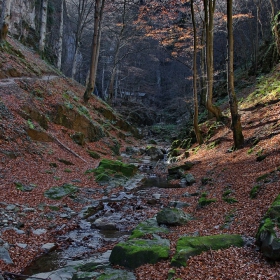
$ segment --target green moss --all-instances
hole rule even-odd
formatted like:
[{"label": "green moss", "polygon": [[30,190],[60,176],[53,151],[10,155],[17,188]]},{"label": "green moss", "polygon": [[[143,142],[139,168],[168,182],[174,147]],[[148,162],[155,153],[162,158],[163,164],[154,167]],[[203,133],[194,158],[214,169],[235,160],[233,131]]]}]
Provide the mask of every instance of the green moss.
[{"label": "green moss", "polygon": [[200,198],[198,202],[199,207],[204,207],[214,202],[216,202],[216,199],[207,199],[207,193],[202,193]]},{"label": "green moss", "polygon": [[99,159],[100,157],[100,155],[94,151],[90,150],[87,150],[87,152],[91,157],[95,159]]},{"label": "green moss", "polygon": [[170,243],[167,239],[152,240],[134,239],[126,242],[122,242],[116,245],[113,249],[109,259],[110,262],[115,265],[119,265],[134,269],[144,264],[149,263],[153,264],[163,259],[167,259],[169,257]]},{"label": "green moss", "polygon": [[261,185],[257,185],[253,187],[250,192],[250,198],[252,199],[256,198],[258,194],[261,187]]},{"label": "green moss", "polygon": [[169,231],[167,228],[159,226],[155,218],[151,218],[137,225],[135,229],[133,230],[131,235],[129,239],[139,238],[145,236],[146,234],[163,233],[168,233]]},{"label": "green moss", "polygon": [[265,173],[267,174],[264,174],[260,176],[257,178],[256,177],[256,182],[258,182],[266,179],[269,175],[269,173]]},{"label": "green moss", "polygon": [[64,184],[64,185],[57,187],[53,187],[48,190],[44,192],[44,196],[51,199],[56,200],[62,199],[64,197],[68,195],[74,194],[74,193],[78,191],[78,187],[75,186],[71,184]]},{"label": "green moss", "polygon": [[231,197],[223,197],[223,200],[228,203],[230,204],[238,202],[239,201],[235,199],[237,198]]},{"label": "green moss", "polygon": [[274,229],[274,223],[270,218],[266,218],[266,219],[262,221],[257,233],[256,237],[257,241],[259,239],[261,234],[264,232],[268,232],[272,233],[273,236],[276,236]]},{"label": "green moss", "polygon": [[172,259],[171,264],[175,266],[186,266],[186,262],[189,258],[189,257],[201,254],[203,251],[223,249],[228,248],[232,246],[242,247],[244,243],[240,235],[215,235],[213,236],[191,237],[185,236],[180,238],[177,243],[175,256]]}]

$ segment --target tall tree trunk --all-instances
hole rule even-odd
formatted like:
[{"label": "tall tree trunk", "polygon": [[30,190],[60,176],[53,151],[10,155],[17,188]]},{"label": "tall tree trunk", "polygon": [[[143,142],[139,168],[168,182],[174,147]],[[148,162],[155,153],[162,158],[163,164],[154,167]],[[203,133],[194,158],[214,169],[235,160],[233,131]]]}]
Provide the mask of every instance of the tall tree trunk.
[{"label": "tall tree trunk", "polygon": [[236,149],[241,148],[244,143],[244,138],[242,132],[241,119],[238,113],[238,104],[234,89],[234,74],[233,63],[234,59],[233,38],[233,31],[232,8],[232,0],[227,0],[227,21],[228,43],[228,47],[227,70],[227,79],[229,102],[231,117],[232,122],[231,127],[233,131],[234,147]]},{"label": "tall tree trunk", "polygon": [[8,32],[10,21],[10,14],[11,0],[3,0],[2,5],[2,10],[0,20],[0,43],[3,43],[6,39],[7,34]]},{"label": "tall tree trunk", "polygon": [[201,69],[200,82],[200,104],[206,107],[206,96],[207,92],[206,79],[206,66],[205,68],[206,57],[205,38],[205,24],[203,21],[203,25],[201,37],[201,43],[202,49],[201,47],[200,65]]},{"label": "tall tree trunk", "polygon": [[42,55],[45,49],[46,37],[47,17],[47,14],[48,0],[42,0],[41,15],[41,24],[40,33],[39,50]]},{"label": "tall tree trunk", "polygon": [[268,0],[270,1],[271,9],[271,19],[273,20],[275,16],[275,5],[274,0]]},{"label": "tall tree trunk", "polygon": [[101,25],[105,0],[96,0],[95,5],[94,26],[94,32],[93,36],[92,47],[91,62],[89,79],[83,98],[84,98],[84,102],[87,103],[90,98],[90,96],[94,89],[96,77],[97,68],[99,55],[100,48],[101,34]]},{"label": "tall tree trunk", "polygon": [[122,27],[119,34],[114,59],[114,63],[112,71],[111,76],[109,87],[109,103],[111,103],[113,98],[114,93],[114,89],[115,79],[118,61],[118,58],[121,47],[121,43],[123,38],[123,34],[125,29],[126,8],[126,0],[124,0],[123,6],[122,21]]},{"label": "tall tree trunk", "polygon": [[206,33],[206,61],[207,81],[207,85],[206,106],[207,110],[215,116],[217,121],[221,120],[222,116],[221,110],[216,106],[213,103],[213,92],[214,76],[213,53],[213,40],[214,18],[215,4],[216,0],[203,0],[204,6],[205,23]]},{"label": "tall tree trunk", "polygon": [[64,0],[61,0],[60,18],[59,38],[58,45],[58,50],[57,67],[60,71],[61,69],[62,56],[63,44],[63,35],[64,17]]},{"label": "tall tree trunk", "polygon": [[72,70],[71,72],[71,76],[74,80],[77,70],[78,59],[79,49],[79,45],[76,45],[73,59]]},{"label": "tall tree trunk", "polygon": [[193,32],[194,36],[193,49],[194,47],[193,54],[193,92],[194,110],[194,114],[193,119],[194,129],[196,136],[197,141],[200,145],[203,143],[203,139],[200,132],[198,124],[198,105],[197,86],[197,38],[196,25],[194,13],[193,0],[191,0],[191,12],[192,16]]}]

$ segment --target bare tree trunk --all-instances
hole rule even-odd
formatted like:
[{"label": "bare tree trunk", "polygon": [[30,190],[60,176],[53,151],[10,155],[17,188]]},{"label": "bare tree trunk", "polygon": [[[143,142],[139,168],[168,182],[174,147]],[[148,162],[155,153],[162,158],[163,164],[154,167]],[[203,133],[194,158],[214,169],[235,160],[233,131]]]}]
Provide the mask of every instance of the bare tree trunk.
[{"label": "bare tree trunk", "polygon": [[268,0],[270,1],[271,9],[271,19],[273,20],[275,16],[275,5],[274,0]]},{"label": "bare tree trunk", "polygon": [[71,75],[71,76],[74,80],[77,71],[78,57],[79,50],[79,46],[78,44],[75,48],[75,50],[73,60]]},{"label": "bare tree trunk", "polygon": [[99,53],[100,49],[101,33],[101,25],[103,12],[105,1],[106,0],[96,0],[95,5],[94,26],[94,32],[92,44],[92,47],[91,62],[89,79],[83,98],[84,98],[84,102],[87,103],[90,98],[90,96],[94,89],[96,77]]},{"label": "bare tree trunk", "polygon": [[113,97],[114,91],[115,78],[117,66],[119,58],[118,58],[121,46],[121,43],[123,38],[123,34],[126,26],[125,27],[126,11],[126,6],[127,2],[128,1],[124,0],[123,4],[122,23],[122,27],[119,34],[114,59],[114,63],[111,76],[109,88],[109,103],[111,102]]},{"label": "bare tree trunk", "polygon": [[197,42],[196,25],[194,13],[193,0],[191,0],[191,9],[192,19],[194,39],[193,48],[194,46],[193,55],[193,89],[194,109],[194,115],[193,119],[194,129],[196,136],[197,141],[200,145],[203,143],[203,139],[200,132],[198,124],[198,105],[197,86]]},{"label": "bare tree trunk", "polygon": [[63,35],[64,17],[64,0],[61,0],[60,21],[59,35],[58,50],[57,67],[60,71],[61,69],[62,55],[63,39]]},{"label": "bare tree trunk", "polygon": [[41,24],[40,33],[39,50],[42,55],[45,49],[46,36],[47,18],[47,14],[48,0],[42,0],[41,17]]},{"label": "bare tree trunk", "polygon": [[228,42],[228,48],[227,69],[228,89],[229,103],[231,115],[232,122],[231,127],[233,131],[234,144],[234,148],[237,149],[242,147],[244,143],[244,138],[242,132],[241,119],[238,113],[238,104],[234,89],[234,74],[233,63],[234,59],[233,38],[233,32],[232,9],[232,0],[227,0],[227,20]]},{"label": "bare tree trunk", "polygon": [[221,120],[222,116],[221,110],[216,106],[213,103],[213,91],[214,77],[213,54],[213,38],[214,18],[215,4],[216,0],[203,0],[204,6],[205,23],[206,31],[206,61],[207,81],[207,85],[206,106],[207,110],[215,116],[217,121]]},{"label": "bare tree trunk", "polygon": [[0,43],[2,44],[6,39],[9,27],[10,21],[10,14],[11,0],[3,0],[2,5],[2,9],[0,21]]},{"label": "bare tree trunk", "polygon": [[206,57],[205,42],[205,24],[203,21],[203,25],[201,39],[201,46],[204,46],[201,48],[201,52],[200,63],[201,67],[200,86],[200,104],[206,107],[206,96],[207,92],[206,81],[206,74],[205,63]]}]

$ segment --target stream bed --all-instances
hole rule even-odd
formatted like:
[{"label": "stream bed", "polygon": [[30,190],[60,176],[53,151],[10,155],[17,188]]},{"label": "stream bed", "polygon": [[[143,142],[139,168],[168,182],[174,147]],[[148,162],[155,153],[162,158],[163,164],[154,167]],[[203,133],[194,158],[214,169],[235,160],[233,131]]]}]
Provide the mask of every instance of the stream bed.
[{"label": "stream bed", "polygon": [[[106,197],[99,201],[95,201],[94,205],[90,205],[83,210],[79,215],[81,217],[78,228],[69,232],[65,235],[56,237],[58,242],[66,245],[41,256],[30,265],[24,272],[25,275],[29,275],[38,279],[72,279],[73,275],[78,273],[74,267],[94,262],[100,264],[101,268],[105,268],[102,265],[110,269],[109,262],[110,250],[104,253],[96,253],[100,249],[110,246],[127,239],[130,234],[132,229],[149,216],[154,215],[158,212],[160,206],[149,205],[143,202],[150,198],[158,199],[162,195],[149,192],[150,188],[175,188],[181,185],[170,185],[166,178],[154,175],[150,167],[150,171],[135,178],[124,187],[124,191],[115,194],[110,197]],[[126,278],[126,276],[120,276],[112,279],[135,279],[133,278]],[[89,279],[94,279],[99,276],[94,272]],[[77,279],[87,279],[89,278],[78,277]]]}]

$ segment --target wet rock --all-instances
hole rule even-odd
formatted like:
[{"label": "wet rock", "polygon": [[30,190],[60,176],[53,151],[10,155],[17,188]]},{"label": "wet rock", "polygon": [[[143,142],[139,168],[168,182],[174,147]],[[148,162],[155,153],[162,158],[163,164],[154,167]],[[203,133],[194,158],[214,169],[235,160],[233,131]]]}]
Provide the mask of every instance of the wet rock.
[{"label": "wet rock", "polygon": [[169,207],[180,208],[184,208],[190,206],[189,204],[184,202],[178,201],[170,201],[168,205]]},{"label": "wet rock", "polygon": [[159,212],[156,217],[158,224],[163,224],[173,226],[184,225],[191,219],[190,215],[187,214],[183,211],[179,209],[175,208],[165,208]]},{"label": "wet rock", "polygon": [[4,261],[7,264],[13,264],[13,262],[9,254],[9,253],[6,248],[2,247],[0,247],[0,259]]},{"label": "wet rock", "polygon": [[136,280],[136,279],[135,275],[131,272],[125,270],[113,269],[106,269],[101,275],[96,278],[96,280],[121,280]]},{"label": "wet rock", "polygon": [[198,237],[184,236],[179,239],[177,243],[175,256],[172,259],[171,264],[175,266],[186,266],[186,262],[189,258],[189,257],[201,254],[203,251],[223,249],[228,248],[231,246],[242,247],[244,244],[242,237],[238,235],[228,235],[201,236]]},{"label": "wet rock", "polygon": [[103,230],[116,230],[117,228],[117,224],[116,222],[111,220],[107,218],[101,217],[103,218],[100,218],[94,221],[92,225],[96,228]]},{"label": "wet rock", "polygon": [[161,260],[169,258],[170,245],[170,241],[166,239],[162,239],[158,238],[153,240],[137,239],[130,240],[125,242],[121,242],[114,247],[110,256],[109,260],[112,264],[116,265],[120,265],[129,268],[133,269],[148,263],[152,264],[156,263]]},{"label": "wet rock", "polygon": [[154,146],[149,146],[151,147],[147,147],[145,153],[152,158],[150,159],[152,160],[159,160],[164,159],[164,155],[161,149],[158,148]]}]

